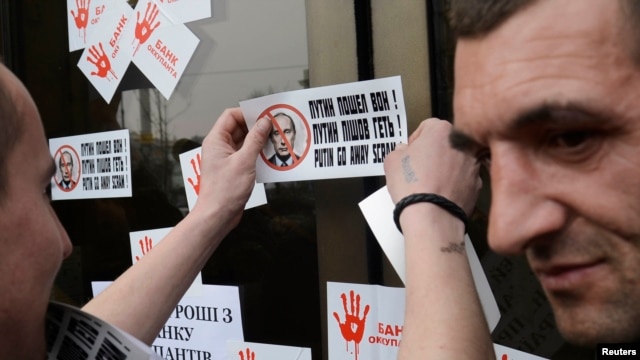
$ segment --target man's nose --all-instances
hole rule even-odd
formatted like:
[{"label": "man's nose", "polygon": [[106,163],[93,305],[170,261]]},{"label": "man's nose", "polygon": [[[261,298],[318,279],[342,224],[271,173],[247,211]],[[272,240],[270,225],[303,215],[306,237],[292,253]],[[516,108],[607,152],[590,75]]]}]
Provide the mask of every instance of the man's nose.
[{"label": "man's nose", "polygon": [[492,156],[490,168],[492,199],[491,204],[488,235],[489,246],[495,251],[507,255],[514,255],[521,254],[528,245],[560,230],[566,220],[566,208],[550,195],[549,189],[554,186],[552,177],[545,173],[544,164],[537,162],[535,154],[520,150],[516,147],[504,145],[491,148]]},{"label": "man's nose", "polygon": [[69,257],[71,255],[73,247],[71,242],[65,229],[63,228],[62,227],[61,234],[61,235],[63,243],[63,258],[65,259]]},{"label": "man's nose", "polygon": [[56,225],[58,236],[59,241],[61,242],[63,260],[70,256],[73,248],[71,241],[65,229],[61,223],[54,210],[51,207],[50,209]]}]

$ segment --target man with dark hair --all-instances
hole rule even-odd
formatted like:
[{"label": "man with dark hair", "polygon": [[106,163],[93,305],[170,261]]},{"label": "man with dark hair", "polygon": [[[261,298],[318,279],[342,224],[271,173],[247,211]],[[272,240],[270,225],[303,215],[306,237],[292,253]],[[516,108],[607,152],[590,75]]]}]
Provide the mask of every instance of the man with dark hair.
[{"label": "man with dark hair", "polygon": [[[504,255],[524,255],[541,285],[552,307],[558,328],[565,339],[576,345],[592,347],[599,343],[618,343],[640,341],[640,161],[640,70],[636,29],[638,22],[638,1],[567,0],[509,1],[453,1],[451,5],[451,21],[458,36],[455,61],[454,124],[450,137],[451,145],[487,167],[490,173],[492,195],[488,233],[489,246]],[[393,182],[392,194],[437,191],[437,187],[418,187],[409,174],[418,178],[428,176],[426,162],[415,159],[430,151],[449,151],[421,142],[411,142],[399,149],[407,156],[394,156],[386,167],[406,176]],[[438,329],[415,326],[422,314],[417,304],[408,302],[403,344],[405,358],[420,358],[420,344],[409,341],[411,332],[421,332],[425,338]],[[409,220],[426,205],[405,207],[400,219],[405,230],[414,233],[425,224]],[[449,282],[459,290],[459,296],[450,298],[438,307],[446,312],[451,304],[473,306],[474,298],[467,299],[468,287]],[[469,333],[479,330],[467,322],[483,322],[482,314],[477,312],[456,330]],[[486,348],[486,335],[462,346]],[[407,289],[432,285],[408,278]],[[441,278],[433,281],[447,281],[446,274],[441,272]],[[452,345],[442,338],[443,347]]]},{"label": "man with dark hair", "polygon": [[292,118],[287,114],[280,112],[273,116],[275,120],[272,124],[272,128],[270,134],[270,139],[272,143],[274,151],[274,155],[269,158],[269,162],[279,167],[287,167],[292,165],[297,162],[300,156],[294,152],[294,146],[296,134],[295,124]]},{"label": "man with dark hair", "polygon": [[[0,220],[0,347],[0,359],[43,359],[45,355],[45,314],[54,280],[63,260],[71,251],[71,242],[51,206],[47,193],[56,165],[50,155],[40,117],[34,102],[24,86],[4,65],[0,64]],[[199,200],[192,211],[182,220],[160,244],[118,278],[111,286],[84,306],[84,310],[116,326],[149,345],[153,342],[168,317],[203,266],[227,233],[237,225],[255,182],[255,160],[266,142],[270,127],[267,119],[260,119],[249,132],[239,109],[225,110],[203,142]]]}]

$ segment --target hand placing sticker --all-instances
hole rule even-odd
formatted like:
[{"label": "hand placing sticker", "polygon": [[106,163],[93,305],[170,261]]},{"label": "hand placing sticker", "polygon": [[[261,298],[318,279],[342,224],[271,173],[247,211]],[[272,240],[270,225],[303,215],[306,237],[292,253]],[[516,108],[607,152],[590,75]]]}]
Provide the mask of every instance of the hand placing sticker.
[{"label": "hand placing sticker", "polygon": [[359,348],[359,344],[364,336],[365,324],[367,315],[370,309],[369,305],[365,306],[362,318],[359,317],[360,309],[360,295],[355,295],[353,289],[350,292],[350,311],[347,307],[347,301],[346,294],[341,294],[341,297],[345,314],[345,322],[341,323],[339,315],[334,311],[333,314],[337,321],[342,335],[347,342],[347,344],[352,341],[355,343],[355,359],[358,360]]}]

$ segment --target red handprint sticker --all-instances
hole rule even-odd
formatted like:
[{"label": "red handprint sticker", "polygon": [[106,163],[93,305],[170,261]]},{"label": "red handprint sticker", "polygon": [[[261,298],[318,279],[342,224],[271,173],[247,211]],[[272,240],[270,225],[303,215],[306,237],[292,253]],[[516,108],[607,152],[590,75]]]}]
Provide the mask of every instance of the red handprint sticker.
[{"label": "red handprint sticker", "polygon": [[154,3],[148,2],[146,8],[144,16],[142,20],[140,20],[140,14],[139,10],[136,14],[135,40],[138,39],[138,45],[134,52],[134,56],[140,46],[146,42],[153,32],[153,31],[159,27],[161,21],[157,21],[152,27],[151,23],[155,22],[159,12],[158,6]]},{"label": "red handprint sticker", "polygon": [[507,354],[503,354],[501,358],[501,360],[508,360],[508,356]]},{"label": "red handprint sticker", "polygon": [[[140,239],[138,243],[139,243],[142,254],[145,255],[153,248],[153,240],[145,235],[144,239]],[[136,261],[136,262],[140,260],[142,258],[136,255],[135,257]]]},{"label": "red handprint sticker", "polygon": [[337,321],[342,335],[347,343],[347,353],[349,350],[349,344],[352,340],[355,345],[355,359],[358,360],[359,349],[359,345],[364,335],[365,325],[367,315],[370,309],[369,305],[365,306],[362,318],[360,318],[360,301],[361,299],[359,294],[355,295],[354,291],[350,290],[350,309],[347,308],[347,297],[345,293],[341,294],[341,297],[345,314],[345,322],[341,322],[339,315],[333,311],[333,315]]},{"label": "red handprint sticker", "polygon": [[70,11],[73,18],[74,18],[75,24],[78,30],[82,32],[82,36],[83,42],[86,41],[86,29],[88,24],[89,18],[89,12],[90,0],[76,0],[77,14],[72,10]]},{"label": "red handprint sticker", "polygon": [[[196,159],[191,159],[190,162],[193,168],[196,178],[195,180],[189,177],[188,181],[191,185],[195,191],[196,195],[199,195],[200,187],[200,181],[201,175],[200,170],[201,160],[201,156],[199,153],[196,155]],[[197,165],[196,163],[197,160]]]},{"label": "red handprint sticker", "polygon": [[103,47],[102,42],[99,42],[99,51],[94,44],[89,48],[89,52],[90,56],[87,57],[87,61],[92,64],[96,66],[97,71],[93,72],[93,71],[89,74],[93,75],[110,80],[107,76],[110,72],[114,78],[117,79],[117,77],[111,68],[111,64],[108,57],[105,53]]},{"label": "red handprint sticker", "polygon": [[246,351],[246,357],[245,359],[245,355],[242,350],[239,353],[240,360],[255,360],[255,353],[249,348],[248,348],[244,351]]}]

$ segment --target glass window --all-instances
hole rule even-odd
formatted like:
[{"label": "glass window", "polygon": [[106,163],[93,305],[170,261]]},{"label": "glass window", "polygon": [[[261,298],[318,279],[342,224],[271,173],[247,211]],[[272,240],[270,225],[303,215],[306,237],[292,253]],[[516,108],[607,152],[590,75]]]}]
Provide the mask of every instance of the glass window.
[{"label": "glass window", "polygon": [[[117,93],[109,103],[105,102],[76,67],[82,51],[69,52],[65,11],[59,2],[42,2],[26,5],[4,3],[0,14],[3,21],[3,53],[7,63],[25,83],[39,107],[48,137],[59,137],[126,128],[130,129],[133,197],[127,198],[57,201],[53,204],[74,245],[73,255],[64,262],[55,285],[53,298],[79,306],[91,299],[91,281],[112,281],[132,264],[128,232],[174,226],[188,211],[178,155],[199,145],[224,109],[237,106],[240,101],[268,94],[308,87],[308,70],[305,1],[277,0],[263,2],[250,0],[212,1],[213,17],[186,24],[200,41],[183,77],[169,99],[163,97],[135,66],[131,65]],[[223,241],[202,272],[203,283],[239,286],[243,311],[245,341],[313,348],[313,358],[321,358],[320,289],[318,276],[314,194],[310,182],[266,184],[268,204],[247,210],[239,226]]]}]

